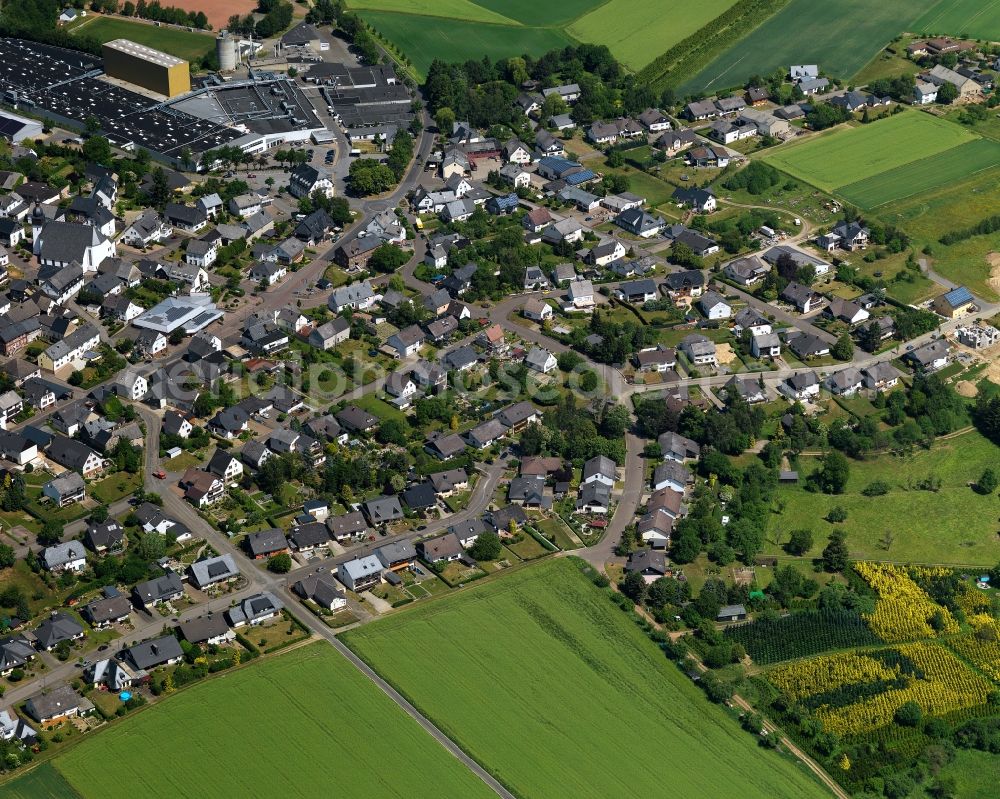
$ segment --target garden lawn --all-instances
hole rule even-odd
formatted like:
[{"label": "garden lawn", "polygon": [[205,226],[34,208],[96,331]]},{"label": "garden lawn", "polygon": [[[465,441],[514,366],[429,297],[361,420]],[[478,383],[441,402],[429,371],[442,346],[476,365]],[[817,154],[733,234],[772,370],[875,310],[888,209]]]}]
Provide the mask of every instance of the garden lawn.
[{"label": "garden lawn", "polygon": [[940,0],[912,25],[911,29],[919,33],[936,34],[943,34],[995,41],[1000,40],[1000,0]]},{"label": "garden lawn", "polygon": [[[1000,449],[975,431],[935,443],[930,451],[921,450],[908,457],[880,456],[864,462],[851,461],[847,493],[838,496],[812,493],[799,486],[780,486],[777,495],[785,510],[772,516],[769,536],[768,555],[781,552],[775,541],[786,542],[791,529],[812,529],[815,547],[805,557],[818,557],[835,526],[845,531],[851,558],[937,564],[991,566],[1000,559],[996,533],[997,498],[978,494],[967,484],[976,481],[988,466],[997,467]],[[889,494],[871,499],[860,492],[877,478],[892,485]],[[938,493],[906,487],[932,475],[941,479],[943,485]],[[849,513],[846,521],[834,526],[823,519],[832,507],[839,505]],[[801,457],[798,468],[802,482],[817,466],[817,458]],[[888,552],[879,542],[887,531],[895,537]]]},{"label": "garden lawn", "polygon": [[674,45],[693,34],[734,5],[737,0],[703,0],[697,4],[678,0],[610,0],[569,25],[568,32],[583,42],[606,45],[618,60],[634,70],[639,70]]},{"label": "garden lawn", "polygon": [[449,62],[463,62],[470,59],[479,60],[488,55],[494,61],[524,54],[539,56],[551,50],[571,45],[575,42],[559,28],[533,27],[497,24],[451,19],[441,22],[416,15],[381,11],[362,11],[361,16],[377,31],[400,49],[410,59],[419,79],[423,79],[430,64],[436,58]]},{"label": "garden lawn", "polygon": [[[84,799],[131,799],[138,795],[151,799],[171,799],[178,796],[251,796],[316,797],[327,793],[334,783],[339,795],[430,799],[437,796],[486,797],[494,795],[327,643],[319,643],[207,680],[88,739],[57,759],[56,766]],[[220,753],[225,753],[225,768],[220,768]]]},{"label": "garden lawn", "polygon": [[841,126],[799,143],[773,149],[764,159],[768,163],[823,190],[828,192],[948,150],[976,139],[975,135],[957,125],[919,111],[907,111],[870,124],[852,127]]},{"label": "garden lawn", "polygon": [[927,158],[909,163],[839,188],[837,193],[855,205],[869,209],[891,202],[914,196],[941,186],[949,186],[972,175],[995,167],[1000,161],[1000,143],[989,139],[976,139]]},{"label": "garden lawn", "polygon": [[196,61],[215,49],[214,35],[197,33],[170,27],[158,27],[150,24],[109,17],[96,17],[82,23],[73,29],[73,33],[80,32],[103,43],[120,38],[124,38],[162,51],[189,61]]},{"label": "garden lawn", "polygon": [[811,0],[792,0],[788,4],[715,59],[696,75],[679,87],[678,96],[701,90],[711,93],[730,87],[741,87],[751,75],[767,75],[778,69],[787,70],[790,64],[819,64],[826,74],[848,79],[864,68],[885,45],[897,35],[912,28],[911,23],[935,4],[936,0],[885,0],[874,4],[869,0],[829,0],[821,4]]},{"label": "garden lawn", "polygon": [[535,797],[663,796],[667,778],[674,793],[688,797],[740,796],[744,799],[827,796],[826,792],[799,766],[757,746],[754,740],[707,700],[632,622],[567,559],[551,559],[434,603],[416,606],[344,634],[343,639],[517,795]]}]

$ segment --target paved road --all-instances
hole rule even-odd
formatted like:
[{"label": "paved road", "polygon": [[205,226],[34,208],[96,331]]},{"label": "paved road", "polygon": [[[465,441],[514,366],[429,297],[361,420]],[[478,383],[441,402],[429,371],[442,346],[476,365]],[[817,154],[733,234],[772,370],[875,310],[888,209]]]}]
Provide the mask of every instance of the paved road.
[{"label": "paved road", "polygon": [[642,451],[646,441],[631,433],[627,433],[626,440],[625,482],[623,491],[611,520],[602,539],[595,545],[577,552],[585,560],[600,571],[604,571],[608,562],[623,563],[624,559],[615,555],[614,551],[624,531],[634,520],[635,514],[643,495],[645,484]]}]

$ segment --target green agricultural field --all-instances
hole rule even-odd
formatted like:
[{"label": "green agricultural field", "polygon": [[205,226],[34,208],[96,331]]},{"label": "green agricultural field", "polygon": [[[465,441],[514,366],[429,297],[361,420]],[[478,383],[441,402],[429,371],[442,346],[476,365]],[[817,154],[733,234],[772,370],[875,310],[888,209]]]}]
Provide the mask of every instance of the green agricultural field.
[{"label": "green agricultural field", "polygon": [[436,58],[451,62],[461,62],[471,59],[479,60],[486,56],[498,60],[525,53],[538,56],[550,50],[574,44],[573,40],[559,28],[532,27],[511,25],[501,25],[463,20],[449,20],[445,23],[417,15],[376,11],[364,11],[360,14],[371,26],[387,39],[395,43],[410,59],[418,75],[422,79],[431,63]]},{"label": "green agricultural field", "polygon": [[1000,142],[987,139],[977,139],[932,156],[897,167],[838,189],[837,193],[855,205],[868,209],[918,195],[941,186],[950,186],[975,174],[995,168],[1000,161]]},{"label": "green agricultural field", "polygon": [[344,640],[390,680],[462,746],[519,796],[560,797],[662,796],[666,791],[690,797],[728,796],[802,799],[828,795],[800,766],[760,747],[671,664],[643,633],[566,559],[551,559],[434,603],[420,605],[344,634]]},{"label": "green agricultural field", "polygon": [[936,0],[884,0],[876,4],[868,0],[829,0],[820,4],[813,0],[793,0],[718,57],[699,73],[680,86],[679,94],[701,91],[714,92],[741,85],[752,75],[765,75],[793,64],[817,63],[828,74],[848,79],[864,68],[885,45],[897,35],[912,28],[912,22],[935,4]]},{"label": "green agricultural field", "polygon": [[103,43],[119,38],[124,38],[162,51],[189,61],[196,61],[214,49],[215,45],[214,37],[210,34],[196,33],[169,27],[163,27],[111,17],[88,17],[79,25],[72,29],[72,33],[82,33]]},{"label": "green agricultural field", "polygon": [[581,41],[607,45],[616,59],[635,70],[641,69],[660,54],[697,31],[735,4],[736,0],[703,0],[697,4],[675,0],[610,0],[569,25],[568,32]]},{"label": "green agricultural field", "polygon": [[351,0],[348,4],[351,10],[369,10],[404,13],[501,24],[517,24],[517,22],[509,17],[468,0],[415,0]]},{"label": "green agricultural field", "polygon": [[[771,519],[769,554],[781,552],[775,542],[785,543],[792,529],[812,529],[815,547],[805,556],[818,558],[834,525],[823,520],[831,508],[839,505],[848,512],[848,519],[837,526],[846,532],[851,558],[922,563],[990,566],[1000,560],[996,531],[997,498],[978,494],[968,485],[977,480],[987,466],[995,466],[1000,458],[1000,448],[974,431],[935,443],[932,448],[907,457],[881,456],[862,462],[852,461],[847,493],[834,496],[808,492],[802,486],[780,486],[777,496],[785,508]],[[876,479],[888,481],[892,487],[888,494],[871,499],[860,492]],[[918,490],[914,484],[932,475],[942,480],[939,492]],[[803,478],[816,469],[816,458],[802,457],[798,469]],[[895,537],[888,551],[880,543],[887,531]]]},{"label": "green agricultural field", "polygon": [[776,148],[764,158],[766,162],[824,191],[832,192],[839,188],[945,151],[976,139],[975,135],[959,126],[919,111],[908,111],[870,124],[851,127],[841,126],[787,147]]},{"label": "green agricultural field", "polygon": [[919,33],[934,34],[944,34],[996,41],[1000,39],[1000,0],[940,0],[911,26],[912,30]]},{"label": "green agricultural field", "polygon": [[84,799],[131,799],[136,796],[167,799],[180,796],[251,796],[316,797],[330,792],[332,785],[341,796],[416,797],[490,797],[493,793],[326,643],[320,643],[208,680],[89,738],[57,759],[56,767]]},{"label": "green agricultural field", "polygon": [[45,763],[8,783],[0,785],[0,795],[7,799],[72,799],[80,796],[51,764]]},{"label": "green agricultural field", "polygon": [[562,26],[586,14],[606,0],[548,0],[544,5],[534,0],[474,0],[477,4],[514,19],[527,26]]}]

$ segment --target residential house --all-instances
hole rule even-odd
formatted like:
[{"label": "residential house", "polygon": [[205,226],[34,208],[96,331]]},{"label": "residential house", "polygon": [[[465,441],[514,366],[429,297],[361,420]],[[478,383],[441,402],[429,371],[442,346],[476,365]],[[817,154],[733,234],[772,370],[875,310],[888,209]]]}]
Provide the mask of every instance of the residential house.
[{"label": "residential house", "polygon": [[661,217],[652,215],[639,208],[633,208],[620,213],[614,220],[615,224],[627,231],[642,238],[647,238],[657,235],[662,232],[667,222]]},{"label": "residential house", "polygon": [[180,624],[178,628],[183,639],[194,645],[217,646],[227,644],[235,639],[235,633],[229,626],[223,615],[210,615],[200,617]]},{"label": "residential house", "polygon": [[362,507],[371,527],[377,527],[403,518],[404,514],[398,497],[382,495],[362,503]]},{"label": "residential house", "polygon": [[795,306],[798,311],[804,314],[811,313],[824,305],[826,301],[825,297],[817,292],[809,286],[792,281],[788,283],[780,295],[781,299],[786,301]]},{"label": "residential house", "polygon": [[280,599],[270,592],[265,591],[248,598],[226,611],[226,617],[230,625],[234,628],[242,627],[247,625],[256,626],[277,616],[283,610],[284,606]]},{"label": "residential house", "polygon": [[975,298],[965,286],[959,286],[935,298],[932,304],[933,311],[946,318],[953,319],[975,312],[979,309],[975,303]]},{"label": "residential house", "polygon": [[86,554],[82,543],[75,540],[44,548],[41,553],[41,561],[46,570],[53,572],[69,572],[78,573],[83,571],[86,567]]},{"label": "residential house", "polygon": [[876,391],[886,391],[898,385],[903,373],[889,362],[877,362],[861,370],[864,377],[864,384],[865,388]]},{"label": "residential house", "polygon": [[143,642],[123,650],[121,656],[141,671],[148,671],[160,667],[179,663],[183,658],[184,653],[177,638],[172,633],[152,640]]},{"label": "residential house", "polygon": [[54,650],[60,643],[79,640],[85,637],[85,630],[73,617],[61,612],[53,612],[34,631],[36,647],[40,650],[48,652]]},{"label": "residential house", "polygon": [[700,456],[700,446],[695,442],[677,433],[668,431],[658,437],[657,442],[664,460],[670,460],[682,463],[688,460],[697,460]]},{"label": "residential house", "polygon": [[698,305],[702,311],[709,320],[713,320],[728,319],[732,314],[732,306],[719,294],[713,291],[709,291],[704,293],[698,301]]},{"label": "residential house", "polygon": [[207,507],[221,500],[225,494],[225,482],[215,474],[190,467],[181,478],[180,484],[184,491],[185,498],[197,507],[202,508]]},{"label": "residential house", "polygon": [[853,367],[849,367],[830,374],[823,382],[824,387],[833,394],[848,397],[853,396],[863,387],[864,377],[861,371]]},{"label": "residential house", "polygon": [[105,586],[103,597],[92,601],[86,604],[80,612],[83,617],[94,629],[101,629],[129,621],[132,605],[127,596],[120,593],[112,586]]},{"label": "residential house", "polygon": [[909,363],[917,370],[923,372],[937,371],[947,365],[950,359],[950,346],[946,339],[941,338],[929,342],[905,354],[902,359]]},{"label": "residential house", "polygon": [[867,228],[857,222],[842,222],[836,226],[828,233],[820,236],[817,240],[818,246],[828,252],[832,252],[838,248],[848,251],[862,250],[867,248],[870,233]]},{"label": "residential house", "polygon": [[809,401],[819,396],[820,385],[817,375],[811,371],[796,373],[782,381],[778,388],[779,391],[793,401]]},{"label": "residential house", "polygon": [[666,557],[662,551],[651,549],[639,549],[630,554],[624,568],[626,573],[637,573],[641,575],[646,583],[651,583],[664,576],[668,573],[668,569]]},{"label": "residential house", "polygon": [[541,373],[546,374],[554,370],[557,365],[557,361],[554,355],[547,350],[536,346],[529,351],[524,360],[525,365],[530,369]]},{"label": "residential house", "polygon": [[652,301],[657,298],[657,287],[653,280],[649,279],[641,279],[643,280],[628,281],[620,283],[614,291],[614,295],[620,300],[634,304],[639,304]]},{"label": "residential house", "polygon": [[382,562],[374,555],[367,555],[339,564],[337,568],[337,577],[349,590],[360,593],[382,583]]},{"label": "residential house", "polygon": [[833,297],[823,311],[833,319],[838,319],[853,327],[860,324],[868,319],[870,315],[868,311],[856,302],[837,297]]},{"label": "residential house", "polygon": [[764,280],[771,271],[771,267],[756,256],[748,256],[733,260],[727,264],[723,271],[724,275],[742,287],[751,287]]},{"label": "residential house", "polygon": [[294,583],[291,589],[303,600],[311,601],[320,607],[333,611],[347,607],[347,596],[337,585],[330,571],[317,570]]},{"label": "residential house", "polygon": [[458,536],[454,533],[446,533],[435,537],[419,541],[416,548],[422,560],[428,563],[450,562],[460,559],[464,553],[464,549]]},{"label": "residential house", "polygon": [[396,358],[403,359],[416,355],[426,340],[425,334],[418,324],[414,324],[397,332],[388,338],[386,343],[394,352]]},{"label": "residential house", "polygon": [[349,405],[334,416],[344,429],[357,433],[366,433],[370,432],[376,428],[379,422],[378,418],[358,407],[354,405]]},{"label": "residential house", "polygon": [[750,345],[751,353],[754,357],[759,359],[780,357],[781,351],[781,339],[776,333],[770,332],[752,335]]},{"label": "residential house", "polygon": [[255,560],[259,560],[286,553],[289,551],[288,541],[282,531],[274,528],[248,534],[244,540],[244,545],[249,555]]},{"label": "residential house", "polygon": [[234,580],[240,575],[240,571],[231,554],[222,554],[224,555],[203,558],[192,563],[188,568],[190,583],[200,590],[204,590],[209,587]]},{"label": "residential house", "polygon": [[184,596],[184,588],[180,576],[172,571],[167,571],[164,575],[150,580],[138,583],[132,590],[133,601],[139,606],[147,610],[163,603],[171,602]]},{"label": "residential house", "polygon": [[35,695],[28,699],[25,704],[24,709],[28,716],[46,728],[60,724],[67,719],[79,716],[84,708],[93,706],[68,685],[63,684],[52,689]]},{"label": "residential house", "polygon": [[121,551],[126,543],[125,533],[118,521],[110,518],[100,523],[90,523],[85,531],[84,544],[98,555]]},{"label": "residential house", "polygon": [[658,345],[657,347],[641,350],[635,354],[635,363],[640,372],[666,372],[676,367],[676,349]]},{"label": "residential house", "polygon": [[666,460],[655,467],[652,479],[652,487],[655,492],[667,488],[683,494],[694,481],[692,473],[678,461]]},{"label": "residential house", "polygon": [[718,363],[715,342],[701,334],[693,333],[683,338],[679,344],[679,348],[694,366],[706,366],[718,367]]}]

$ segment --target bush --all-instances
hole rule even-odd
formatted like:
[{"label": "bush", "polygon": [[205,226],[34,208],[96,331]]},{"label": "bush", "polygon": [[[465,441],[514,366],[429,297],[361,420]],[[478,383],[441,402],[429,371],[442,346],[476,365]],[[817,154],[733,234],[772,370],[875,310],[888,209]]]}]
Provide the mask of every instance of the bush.
[{"label": "bush", "polygon": [[882,496],[888,493],[891,488],[888,482],[881,480],[874,480],[860,492],[867,497],[873,497]]},{"label": "bush", "polygon": [[827,513],[826,520],[831,523],[841,523],[847,520],[848,514],[846,510],[841,506],[835,506]]},{"label": "bush", "polygon": [[289,572],[292,567],[292,561],[291,556],[287,553],[282,553],[270,557],[267,562],[267,569],[272,572],[278,574],[284,574]]}]

